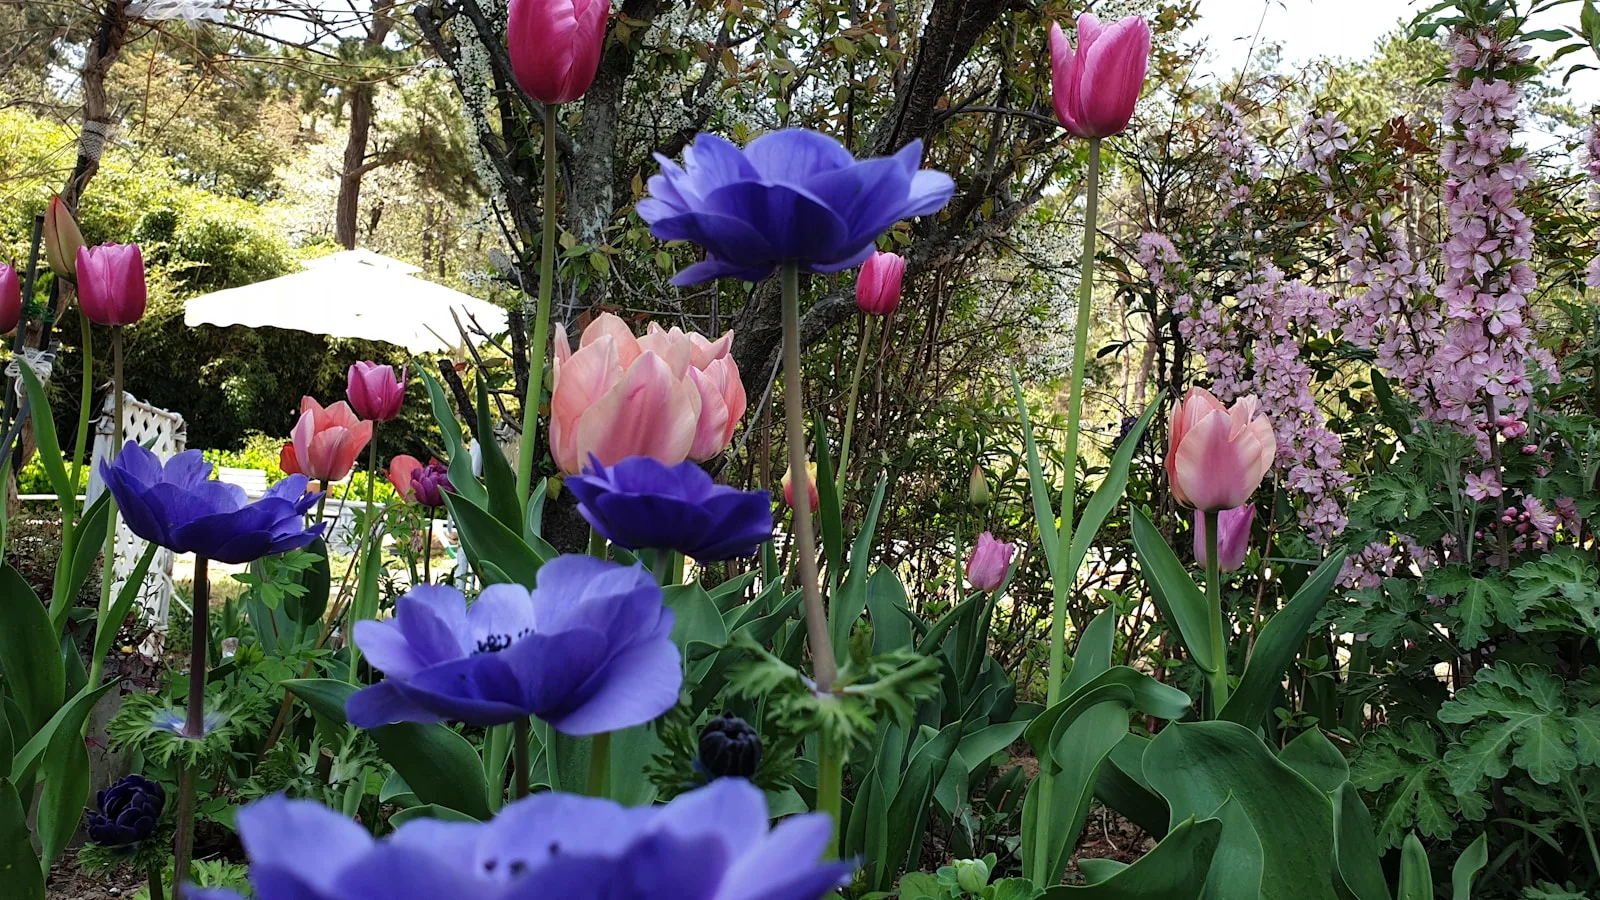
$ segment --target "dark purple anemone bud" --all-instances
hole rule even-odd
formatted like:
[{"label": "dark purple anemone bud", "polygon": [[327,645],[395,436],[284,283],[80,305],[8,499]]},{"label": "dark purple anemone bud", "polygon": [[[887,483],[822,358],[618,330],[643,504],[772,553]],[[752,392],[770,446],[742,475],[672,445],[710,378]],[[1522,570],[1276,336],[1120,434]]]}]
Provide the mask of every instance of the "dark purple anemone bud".
[{"label": "dark purple anemone bud", "polygon": [[192,553],[221,563],[239,564],[310,545],[322,532],[323,523],[307,528],[304,517],[322,495],[307,492],[308,481],[304,475],[291,475],[274,484],[261,499],[250,503],[243,487],[209,479],[212,469],[197,449],[177,454],[163,465],[155,454],[130,439],[113,463],[101,462],[100,475],[114,497],[120,517],[137,536],[177,553]]},{"label": "dark purple anemone bud", "polygon": [[85,819],[87,832],[91,840],[104,847],[124,847],[149,838],[154,832],[165,805],[165,791],[159,783],[133,773],[117,781],[96,795],[96,808],[87,811]]},{"label": "dark purple anemone bud", "polygon": [[759,768],[763,749],[759,734],[742,719],[729,715],[723,715],[710,721],[702,731],[699,741],[699,762],[706,773],[713,778],[728,777],[751,778]]},{"label": "dark purple anemone bud", "polygon": [[683,167],[657,154],[663,172],[648,179],[649,196],[639,202],[636,210],[658,240],[689,240],[706,250],[706,259],[676,274],[673,285],[691,285],[727,276],[756,282],[771,274],[779,264],[793,263],[806,272],[831,273],[860,265],[874,252],[876,239],[899,220],[935,213],[949,202],[955,185],[943,172],[921,169],[922,143],[914,139],[893,156],[857,161],[839,141],[816,131],[791,129],[771,132],[754,139],[744,150],[716,135],[701,133],[685,151]]},{"label": "dark purple anemone bud", "polygon": [[419,585],[398,599],[394,619],[357,621],[354,642],[386,680],[353,694],[346,703],[347,719],[358,728],[374,728],[392,723],[457,721],[476,726],[500,725],[534,716],[569,735],[593,735],[651,722],[677,703],[683,676],[680,652],[671,638],[674,617],[659,586],[641,566],[628,567],[583,555],[563,555],[541,566],[533,591],[514,583],[488,586],[469,607],[463,594],[451,586]]},{"label": "dark purple anemone bud", "polygon": [[414,494],[418,502],[426,506],[435,508],[444,507],[443,492],[456,493],[449,479],[447,466],[437,460],[433,460],[426,466],[415,469],[411,476],[411,483]]},{"label": "dark purple anemone bud", "polygon": [[772,499],[767,491],[743,491],[717,483],[693,461],[670,466],[646,456],[632,456],[606,468],[592,455],[583,475],[567,477],[565,484],[579,500],[579,512],[593,527],[612,542],[627,549],[675,550],[699,562],[715,562],[752,554],[773,535]]},{"label": "dark purple anemone bud", "polygon": [[[257,900],[521,900],[614,898],[620,900],[814,900],[849,882],[854,863],[822,859],[833,828],[827,813],[796,814],[771,827],[764,792],[741,779],[722,779],[661,805],[627,808],[605,799],[543,791],[507,805],[490,822],[461,822],[413,818],[379,841],[365,827],[316,802],[272,796],[239,810],[237,822]],[[226,889],[189,890],[190,900],[240,900],[239,894]]]}]

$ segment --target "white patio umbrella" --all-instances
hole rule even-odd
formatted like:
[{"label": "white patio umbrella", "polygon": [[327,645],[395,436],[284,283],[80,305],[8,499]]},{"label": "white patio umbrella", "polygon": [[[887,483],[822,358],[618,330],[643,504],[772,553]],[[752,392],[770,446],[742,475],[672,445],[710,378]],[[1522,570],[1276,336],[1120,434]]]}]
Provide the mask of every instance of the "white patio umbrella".
[{"label": "white patio umbrella", "polygon": [[414,353],[448,351],[460,345],[460,334],[451,311],[470,329],[474,320],[491,335],[507,330],[506,312],[492,303],[413,276],[418,267],[365,250],[342,251],[304,263],[305,271],[191,298],[185,305],[185,324],[284,328],[337,337],[373,340],[399,345]]}]

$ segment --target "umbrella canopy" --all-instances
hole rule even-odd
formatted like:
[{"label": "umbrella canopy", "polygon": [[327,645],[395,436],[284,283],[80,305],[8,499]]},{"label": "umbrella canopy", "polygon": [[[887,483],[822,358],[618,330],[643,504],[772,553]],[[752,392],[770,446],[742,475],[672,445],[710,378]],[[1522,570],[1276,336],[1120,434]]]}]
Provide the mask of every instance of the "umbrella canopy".
[{"label": "umbrella canopy", "polygon": [[491,303],[411,275],[422,270],[409,264],[361,249],[341,252],[307,262],[305,271],[191,298],[185,305],[185,325],[275,327],[345,338],[373,340],[399,345],[416,354],[451,350],[461,343],[452,310],[469,329],[473,319],[490,335],[507,330],[506,311]]}]

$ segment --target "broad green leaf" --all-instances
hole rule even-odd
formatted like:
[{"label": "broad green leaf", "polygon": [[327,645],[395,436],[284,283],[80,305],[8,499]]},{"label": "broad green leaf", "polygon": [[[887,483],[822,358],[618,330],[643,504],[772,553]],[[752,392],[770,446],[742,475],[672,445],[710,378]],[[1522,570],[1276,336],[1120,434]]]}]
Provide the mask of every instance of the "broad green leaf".
[{"label": "broad green leaf", "polygon": [[1407,835],[1402,850],[1400,868],[1400,885],[1397,900],[1434,900],[1434,894],[1431,870],[1425,849],[1416,835]]},{"label": "broad green leaf", "polygon": [[1130,510],[1133,541],[1144,578],[1151,590],[1152,598],[1169,624],[1175,627],[1193,659],[1205,672],[1213,671],[1218,663],[1212,650],[1207,600],[1159,531],[1142,510],[1135,507]]},{"label": "broad green leaf", "polygon": [[1345,758],[1320,730],[1314,728],[1303,733],[1294,739],[1278,753],[1279,760],[1324,792],[1331,794],[1349,781],[1349,765]]},{"label": "broad green leaf", "polygon": [[26,390],[28,401],[28,415],[33,424],[37,456],[46,473],[57,496],[60,509],[65,513],[74,509],[76,502],[76,490],[71,481],[59,443],[50,408],[43,385],[29,365],[19,364],[18,369]]},{"label": "broad green leaf", "polygon": [[83,736],[76,730],[69,731],[57,730],[52,738],[42,761],[40,770],[43,789],[37,810],[38,833],[42,849],[42,862],[47,868],[66,846],[76,830],[90,793],[89,760]]},{"label": "broad green leaf", "polygon": [[1219,717],[1251,728],[1258,727],[1271,712],[1274,698],[1290,665],[1301,648],[1343,565],[1344,554],[1337,554],[1327,559],[1313,571],[1283,609],[1273,616],[1260,633],[1237,688],[1224,705]]},{"label": "broad green leaf", "polygon": [[712,649],[720,648],[727,643],[728,633],[724,622],[713,601],[703,588],[696,582],[682,585],[672,585],[663,589],[665,605],[675,613],[671,638],[684,653],[686,659],[692,658],[689,652],[690,644],[698,643]]},{"label": "broad green leaf", "polygon": [[[444,390],[428,372],[419,370],[429,395],[435,420],[445,441],[451,485],[456,495],[481,508],[487,508],[489,503],[487,492],[474,474],[469,450],[454,411]],[[492,437],[486,437],[485,456],[494,443]]]},{"label": "broad green leaf", "polygon": [[73,530],[73,549],[69,579],[65,587],[64,597],[76,598],[89,575],[92,567],[103,551],[113,499],[108,489],[103,492],[85,512]]},{"label": "broad green leaf", "polygon": [[0,778],[0,884],[6,885],[6,896],[18,900],[45,900],[44,877],[39,860],[35,858],[25,810],[12,780]]},{"label": "broad green leaf", "polygon": [[8,563],[0,568],[0,638],[0,671],[4,674],[6,684],[21,710],[30,734],[38,732],[61,706],[65,695],[65,671],[56,629],[52,628],[50,617],[26,580]]},{"label": "broad green leaf", "polygon": [[946,612],[929,630],[918,644],[918,650],[925,655],[935,653],[951,629],[966,615],[984,602],[987,596],[981,592],[976,592]]},{"label": "broad green leaf", "polygon": [[1578,731],[1567,713],[1560,678],[1539,666],[1499,663],[1479,671],[1471,684],[1461,689],[1437,714],[1441,721],[1469,726],[1443,757],[1451,784],[1457,792],[1475,791],[1484,780],[1504,778],[1513,765],[1524,770],[1538,784],[1554,784],[1576,767]]},{"label": "broad green leaf", "polygon": [[1147,737],[1129,732],[1106,758],[1096,783],[1095,795],[1105,805],[1115,810],[1145,831],[1158,839],[1167,833],[1170,819],[1170,811],[1164,799],[1150,787],[1143,774],[1143,754],[1150,741]]},{"label": "broad green leaf", "polygon": [[1181,690],[1157,681],[1147,674],[1126,666],[1115,666],[1097,675],[1075,691],[1036,717],[1026,730],[1025,737],[1038,753],[1044,753],[1047,740],[1056,726],[1056,721],[1069,709],[1083,710],[1085,699],[1098,690],[1114,686],[1126,690],[1128,706],[1146,714],[1169,720],[1181,718],[1190,708],[1190,698]]},{"label": "broad green leaf", "polygon": [[1381,867],[1382,854],[1375,839],[1370,815],[1355,786],[1347,781],[1333,792],[1335,874],[1343,888],[1355,900],[1393,900]]},{"label": "broad green leaf", "polygon": [[16,752],[12,760],[10,779],[13,784],[26,786],[31,791],[36,769],[58,734],[72,735],[81,740],[84,722],[94,704],[101,696],[115,687],[119,682],[112,680],[95,689],[84,688],[70,700],[61,706],[43,727],[36,731]]},{"label": "broad green leaf", "polygon": [[905,617],[909,612],[906,591],[898,576],[891,567],[881,566],[870,577],[867,584],[866,597],[867,608],[872,621],[873,654],[879,654],[912,646],[913,638],[911,625]]},{"label": "broad green leaf", "polygon": [[1085,557],[1105,519],[1121,500],[1127,484],[1131,460],[1150,421],[1163,402],[1165,392],[1158,392],[1144,412],[1120,442],[1102,482],[1083,509],[1074,532],[1066,572],[1077,573]]},{"label": "broad green leaf", "polygon": [[321,558],[303,572],[301,584],[305,589],[305,594],[297,599],[291,617],[302,625],[308,626],[319,621],[326,611],[332,586],[331,577],[330,551],[324,538],[319,537],[305,549]]},{"label": "broad green leaf", "polygon": [[[934,792],[961,736],[962,722],[956,721],[945,727],[914,752],[906,765],[906,770],[888,806],[887,846],[884,857],[888,878],[904,864],[912,847],[919,845]],[[880,882],[880,890],[888,885]]]},{"label": "broad green leaf", "polygon": [[1487,833],[1479,835],[1458,858],[1452,869],[1452,900],[1471,900],[1472,888],[1478,875],[1488,863]]},{"label": "broad green leaf", "polygon": [[[829,581],[836,584],[841,576],[845,551],[843,531],[841,502],[838,493],[838,484],[833,466],[824,415],[814,415],[815,461],[817,468],[818,507],[817,511],[823,543],[824,555],[827,560]],[[801,496],[797,477],[795,487],[796,497]]]},{"label": "broad green leaf", "polygon": [[[399,723],[368,730],[381,755],[407,783],[419,800],[426,804],[439,804],[481,820],[491,816],[481,762],[476,751],[466,739],[442,724]],[[283,686],[328,720],[341,725],[345,723],[345,703],[358,688],[346,682],[330,679],[298,679],[283,682]]]},{"label": "broad green leaf", "polygon": [[[1022,833],[1023,872],[1037,883],[1058,884],[1088,815],[1093,792],[1103,761],[1128,733],[1128,702],[1131,692],[1121,685],[1108,685],[1080,692],[1081,707],[1070,708],[1056,720],[1050,739],[1051,759],[1058,769],[1053,779],[1053,797],[1044,797],[1042,779],[1036,779],[1025,800]],[[1049,815],[1049,860],[1038,860],[1037,849],[1040,816]]]},{"label": "broad green leaf", "polygon": [[857,620],[867,608],[870,558],[872,542],[888,483],[888,475],[880,477],[875,493],[850,552],[848,573],[829,602],[829,626],[837,660],[841,665],[848,655],[850,633]]},{"label": "broad green leaf", "polygon": [[1482,643],[1488,638],[1488,630],[1498,622],[1514,626],[1521,619],[1512,584],[1501,575],[1472,573],[1465,564],[1455,564],[1431,570],[1423,579],[1424,592],[1428,595],[1455,599],[1450,608],[1452,616],[1456,619],[1455,638],[1462,648],[1469,649]]},{"label": "broad green leaf", "polygon": [[1194,820],[1190,819],[1178,825],[1153,849],[1131,865],[1096,883],[1082,886],[1061,885],[1050,888],[1044,894],[1045,900],[1197,900],[1206,882],[1224,825],[1217,819]]},{"label": "broad green leaf", "polygon": [[[483,447],[483,481],[487,497],[486,509],[510,531],[515,534],[524,527],[522,498],[517,495],[515,474],[504,452],[498,452],[498,443],[489,437]],[[485,379],[478,377],[476,387],[478,430],[479,435],[494,435],[494,426]]]},{"label": "broad green leaf", "polygon": [[444,493],[444,500],[460,531],[462,545],[472,562],[477,565],[487,581],[492,571],[484,564],[488,563],[513,582],[531,589],[536,585],[537,573],[543,562],[531,547],[493,515],[464,496]]},{"label": "broad green leaf", "polygon": [[1378,842],[1383,847],[1398,847],[1408,831],[1414,827],[1435,838],[1448,838],[1457,827],[1456,809],[1474,818],[1480,817],[1488,805],[1479,793],[1454,793],[1447,782],[1437,738],[1429,725],[1416,720],[1410,720],[1400,725],[1381,728],[1367,734],[1352,764],[1351,779],[1358,787],[1378,795],[1376,801]]},{"label": "broad green leaf", "polygon": [[[1232,800],[1249,829],[1229,824],[1224,828],[1218,853],[1219,866],[1212,869],[1206,897],[1215,900],[1335,900],[1332,865],[1333,815],[1329,797],[1279,760],[1254,732],[1230,721],[1171,723],[1152,740],[1143,757],[1144,771],[1152,786],[1168,800],[1174,822],[1192,816],[1213,814]],[[1250,857],[1251,844],[1260,844],[1259,869],[1238,866]],[[1307,848],[1322,848],[1320,852],[1307,853]],[[1234,865],[1222,866],[1224,856]]]},{"label": "broad green leaf", "polygon": [[1069,697],[1092,679],[1111,669],[1114,649],[1116,613],[1109,609],[1096,616],[1082,632],[1071,661],[1071,668],[1061,688],[1062,696]]},{"label": "broad green leaf", "polygon": [[1058,531],[1056,524],[1056,513],[1051,501],[1051,486],[1045,481],[1028,413],[1028,408],[1019,377],[1014,367],[1011,372],[1028,467],[1031,497],[1036,525],[1051,577],[1056,578],[1063,561],[1057,559]]},{"label": "broad green leaf", "polygon": [[1023,720],[990,725],[962,737],[957,750],[969,766],[974,768],[995,754],[1007,748],[1018,739],[1027,725],[1027,721]]}]

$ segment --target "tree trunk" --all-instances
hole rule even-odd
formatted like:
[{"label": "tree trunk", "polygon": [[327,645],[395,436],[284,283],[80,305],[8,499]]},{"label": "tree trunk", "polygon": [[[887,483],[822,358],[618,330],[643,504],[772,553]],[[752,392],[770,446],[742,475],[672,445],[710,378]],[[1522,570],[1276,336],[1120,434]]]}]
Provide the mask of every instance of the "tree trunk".
[{"label": "tree trunk", "polygon": [[[335,222],[336,240],[347,249],[355,249],[357,242],[357,225],[361,181],[367,171],[367,153],[374,112],[376,88],[372,82],[361,81],[351,85],[348,93],[349,127],[337,200]],[[372,17],[364,43],[366,51],[370,54],[380,50],[393,24],[394,0],[374,0]]]}]

